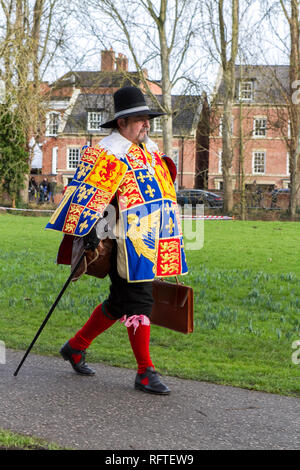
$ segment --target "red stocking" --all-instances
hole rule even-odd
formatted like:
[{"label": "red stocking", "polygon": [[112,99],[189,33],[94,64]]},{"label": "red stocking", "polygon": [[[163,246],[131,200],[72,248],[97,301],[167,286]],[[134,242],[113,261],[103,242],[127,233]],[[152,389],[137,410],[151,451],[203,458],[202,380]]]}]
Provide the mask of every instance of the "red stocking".
[{"label": "red stocking", "polygon": [[132,349],[136,359],[138,366],[138,374],[144,373],[147,367],[154,367],[150,357],[149,347],[150,339],[150,325],[144,325],[140,323],[136,330],[133,325],[132,325],[127,328],[128,334]]},{"label": "red stocking", "polygon": [[[111,319],[104,315],[102,308],[102,303],[96,307],[88,321],[85,324],[69,341],[71,348],[76,349],[82,351],[89,347],[92,341],[99,335],[115,323],[116,320]],[[71,355],[75,362],[79,362],[81,355],[75,355]]]}]

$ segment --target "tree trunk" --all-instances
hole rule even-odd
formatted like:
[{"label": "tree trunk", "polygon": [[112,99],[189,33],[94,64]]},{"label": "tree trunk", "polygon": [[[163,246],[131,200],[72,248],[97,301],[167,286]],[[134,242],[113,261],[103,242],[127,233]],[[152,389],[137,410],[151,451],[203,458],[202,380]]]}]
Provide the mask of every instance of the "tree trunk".
[{"label": "tree trunk", "polygon": [[233,206],[233,191],[231,170],[233,153],[232,145],[231,124],[232,108],[232,104],[231,99],[227,98],[224,107],[224,112],[222,124],[222,142],[223,146],[222,151],[222,163],[223,185],[223,193],[224,203],[223,208],[225,213],[231,213]]},{"label": "tree trunk", "polygon": [[[246,205],[245,186],[245,182],[244,159],[244,143],[243,120],[243,113],[242,100],[240,100],[239,107],[239,181],[240,203],[240,214],[241,220],[246,220]],[[241,65],[240,68],[241,70]]]},{"label": "tree trunk", "polygon": [[163,117],[163,134],[164,138],[163,141],[164,149],[164,153],[168,156],[173,157],[173,143],[172,114],[171,89],[171,85],[169,75],[169,59],[166,50],[162,51],[161,55],[162,73],[162,101],[163,107],[166,113]]},{"label": "tree trunk", "polygon": [[23,189],[20,190],[20,197],[22,201],[23,202],[27,204],[29,201],[28,184],[29,186],[29,174],[25,174],[24,177],[24,181],[23,183],[24,185]]},{"label": "tree trunk", "polygon": [[[296,219],[297,206],[300,205],[300,190],[299,192],[300,184],[300,170],[299,166],[300,158],[299,159],[300,153],[300,127],[299,125],[296,141],[297,145],[293,145],[292,155],[290,155],[290,195],[289,210],[291,221]],[[298,118],[299,121],[299,115]]]},{"label": "tree trunk", "polygon": [[159,36],[160,48],[160,57],[162,77],[161,79],[162,85],[162,104],[166,114],[163,118],[163,139],[164,153],[172,158],[173,154],[173,149],[172,110],[172,103],[171,99],[172,85],[170,79],[170,55],[166,35],[166,17],[168,0],[161,0],[160,11],[158,18],[155,14],[153,6],[148,3],[149,12],[156,22]]},{"label": "tree trunk", "polygon": [[[296,212],[298,188],[297,182],[299,171],[298,164],[300,147],[299,145],[300,105],[296,103],[291,102],[291,108],[292,106],[291,114],[292,120],[291,127],[293,130],[292,134],[293,140],[293,151],[291,156],[292,160],[291,170],[291,181],[290,204],[289,208],[291,219],[294,220],[296,216]],[[299,73],[300,60],[299,59],[299,23],[298,0],[291,0],[290,36],[291,45],[290,58],[290,85],[292,90],[293,83],[300,78]]]},{"label": "tree trunk", "polygon": [[235,65],[238,49],[239,25],[239,0],[232,0],[231,9],[232,20],[231,33],[231,44],[230,59],[227,58],[227,48],[226,27],[224,19],[224,0],[219,0],[219,14],[220,36],[220,50],[223,73],[224,85],[224,102],[222,128],[222,167],[223,179],[224,201],[223,209],[224,213],[230,213],[233,208],[233,185],[231,171],[233,155],[231,122],[232,118],[232,107],[235,96]]},{"label": "tree trunk", "polygon": [[299,33],[300,22],[299,13],[298,0],[290,0],[290,17],[286,5],[286,0],[280,0],[280,3],[289,26],[290,32],[290,56],[289,73],[290,95],[289,112],[291,132],[291,141],[289,146],[290,154],[290,193],[289,212],[291,220],[295,220],[297,204],[300,204],[300,194],[299,190],[300,176],[300,161],[299,157],[300,151],[300,105],[297,99],[295,101],[293,95],[296,83],[299,83],[300,76]]}]

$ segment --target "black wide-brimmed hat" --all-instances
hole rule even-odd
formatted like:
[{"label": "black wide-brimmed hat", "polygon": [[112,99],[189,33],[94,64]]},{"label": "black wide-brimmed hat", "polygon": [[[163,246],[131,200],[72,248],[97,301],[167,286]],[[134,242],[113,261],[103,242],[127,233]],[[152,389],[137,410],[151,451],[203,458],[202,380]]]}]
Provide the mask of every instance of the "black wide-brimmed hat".
[{"label": "black wide-brimmed hat", "polygon": [[115,92],[114,96],[114,108],[115,114],[114,119],[107,122],[101,125],[102,128],[116,128],[117,120],[121,118],[125,118],[130,116],[147,115],[151,119],[166,113],[158,112],[149,109],[144,96],[140,89],[132,86],[127,86],[129,87],[124,87]]}]

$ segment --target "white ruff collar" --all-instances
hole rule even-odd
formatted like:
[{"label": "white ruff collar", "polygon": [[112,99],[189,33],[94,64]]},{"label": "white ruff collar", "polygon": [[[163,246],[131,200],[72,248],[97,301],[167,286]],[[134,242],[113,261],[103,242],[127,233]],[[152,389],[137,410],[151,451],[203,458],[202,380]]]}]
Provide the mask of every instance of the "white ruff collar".
[{"label": "white ruff collar", "polygon": [[[132,142],[127,139],[120,134],[116,129],[110,135],[102,139],[98,144],[99,146],[103,148],[109,153],[114,154],[118,159],[125,157],[131,146]],[[147,136],[144,143],[147,149],[151,153],[159,150],[157,144],[153,141]]]}]

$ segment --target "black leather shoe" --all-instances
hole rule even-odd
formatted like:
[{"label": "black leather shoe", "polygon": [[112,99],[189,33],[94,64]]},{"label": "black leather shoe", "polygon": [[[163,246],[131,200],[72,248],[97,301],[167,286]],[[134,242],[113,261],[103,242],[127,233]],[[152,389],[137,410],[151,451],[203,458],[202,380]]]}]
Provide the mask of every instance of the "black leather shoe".
[{"label": "black leather shoe", "polygon": [[[93,375],[95,374],[95,370],[91,369],[85,362],[86,351],[84,349],[83,351],[72,349],[68,341],[62,346],[60,350],[60,354],[61,354],[65,361],[69,361],[71,364],[73,368],[78,374],[87,375]],[[72,357],[72,354],[80,354],[81,358],[79,362],[75,363]]]},{"label": "black leather shoe", "polygon": [[155,371],[153,367],[148,367],[145,372],[146,373],[136,375],[135,384],[135,389],[143,391],[149,393],[165,395],[170,394],[170,389],[161,382],[158,375],[158,372]]}]

